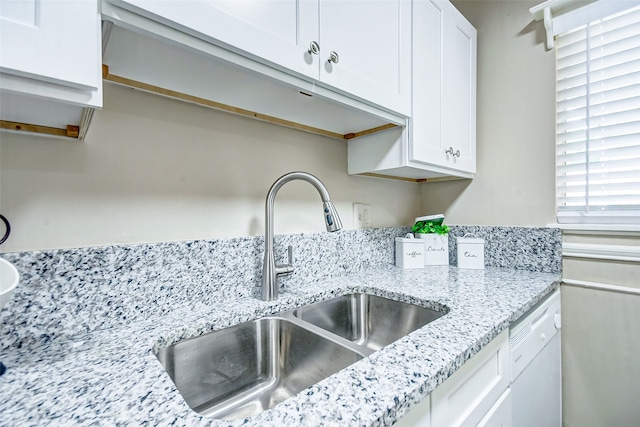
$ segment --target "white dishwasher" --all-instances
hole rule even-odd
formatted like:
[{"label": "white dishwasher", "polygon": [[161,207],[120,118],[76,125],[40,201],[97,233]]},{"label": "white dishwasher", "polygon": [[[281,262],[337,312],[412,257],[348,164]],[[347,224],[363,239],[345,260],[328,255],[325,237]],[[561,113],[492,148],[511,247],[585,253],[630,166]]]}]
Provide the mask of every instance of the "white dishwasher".
[{"label": "white dishwasher", "polygon": [[560,427],[562,423],[561,364],[561,343],[560,338],[561,316],[560,291],[559,289],[537,305],[519,321],[510,328],[511,384],[513,427]]}]

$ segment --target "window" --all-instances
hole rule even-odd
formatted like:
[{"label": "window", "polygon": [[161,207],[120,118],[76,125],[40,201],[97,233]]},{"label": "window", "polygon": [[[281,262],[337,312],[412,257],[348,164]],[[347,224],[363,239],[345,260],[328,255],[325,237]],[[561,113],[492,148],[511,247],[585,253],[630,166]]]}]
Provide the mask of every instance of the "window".
[{"label": "window", "polygon": [[556,191],[558,223],[623,223],[640,224],[640,6],[593,21],[559,35],[556,40],[557,85],[556,90],[556,166],[557,170]]}]

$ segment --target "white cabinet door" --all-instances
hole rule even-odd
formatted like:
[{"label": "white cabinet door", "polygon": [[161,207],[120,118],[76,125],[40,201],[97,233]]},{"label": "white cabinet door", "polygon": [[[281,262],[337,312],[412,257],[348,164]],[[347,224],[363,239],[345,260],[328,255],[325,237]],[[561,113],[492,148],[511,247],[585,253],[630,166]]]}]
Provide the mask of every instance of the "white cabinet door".
[{"label": "white cabinet door", "polygon": [[97,91],[101,84],[100,65],[100,30],[97,0],[68,0],[64,1],[46,0],[23,0],[19,1],[0,1],[0,72],[6,75],[32,79],[83,90]]},{"label": "white cabinet door", "polygon": [[244,0],[192,0],[188,1],[144,0],[111,0],[114,4],[183,31],[196,37],[205,39],[239,53],[265,60],[273,65],[279,66],[316,79],[318,79],[320,55],[309,53],[311,42],[318,42],[318,0],[280,0],[276,1]]},{"label": "white cabinet door", "polygon": [[476,116],[476,31],[451,3],[445,0],[415,0],[413,18],[413,93],[409,156],[410,161],[448,168],[459,171],[475,173]]},{"label": "white cabinet door", "polygon": [[[504,392],[508,388],[510,379],[509,348],[508,329],[496,338],[468,361],[431,394],[431,423],[433,427],[476,426],[484,419],[492,419],[493,409],[500,414],[509,414],[510,399],[503,405],[494,406],[500,399]],[[495,419],[500,418],[497,414]]]},{"label": "white cabinet door", "polygon": [[446,95],[443,100],[443,131],[441,148],[445,148],[445,152],[449,150],[446,161],[457,169],[475,173],[476,149],[476,58],[477,32],[455,7],[450,6],[449,13],[448,41],[445,52],[445,73],[443,77],[443,91]]},{"label": "white cabinet door", "polygon": [[442,141],[443,86],[444,43],[446,27],[446,9],[448,2],[428,0],[415,0],[414,4],[413,17],[413,87],[412,114],[409,141],[409,156],[410,160],[423,163],[445,164],[446,159]]},{"label": "white cabinet door", "polygon": [[0,0],[0,118],[2,130],[26,132],[82,139],[90,121],[92,109],[102,107],[101,40],[101,17],[97,0],[28,0],[12,1]]},{"label": "white cabinet door", "polygon": [[430,396],[428,396],[423,400],[412,408],[401,418],[394,424],[394,427],[431,427],[430,412]]},{"label": "white cabinet door", "polygon": [[[411,83],[411,2],[404,0],[375,0],[353,1],[320,0],[320,38],[321,52],[320,81],[348,93],[406,115],[410,115]],[[338,55],[330,62],[332,52]]]},{"label": "white cabinet door", "polygon": [[[513,425],[512,420],[512,413],[513,409],[512,404],[511,390],[509,387],[496,402],[478,424],[478,427],[510,427]],[[539,424],[542,425],[548,426],[547,424]]]}]

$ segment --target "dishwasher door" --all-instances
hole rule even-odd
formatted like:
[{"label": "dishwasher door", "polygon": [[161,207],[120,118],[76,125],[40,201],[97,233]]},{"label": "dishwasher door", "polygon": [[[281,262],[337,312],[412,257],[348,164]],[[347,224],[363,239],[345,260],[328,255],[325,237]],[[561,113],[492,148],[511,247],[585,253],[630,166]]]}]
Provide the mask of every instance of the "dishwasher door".
[{"label": "dishwasher door", "polygon": [[556,334],[544,348],[521,373],[511,385],[513,425],[515,427],[558,427],[562,425],[561,385],[560,334]]},{"label": "dishwasher door", "polygon": [[513,427],[560,427],[562,423],[561,362],[560,303],[560,295],[557,291],[536,307],[510,330],[510,349],[512,368],[512,380],[511,384]]}]

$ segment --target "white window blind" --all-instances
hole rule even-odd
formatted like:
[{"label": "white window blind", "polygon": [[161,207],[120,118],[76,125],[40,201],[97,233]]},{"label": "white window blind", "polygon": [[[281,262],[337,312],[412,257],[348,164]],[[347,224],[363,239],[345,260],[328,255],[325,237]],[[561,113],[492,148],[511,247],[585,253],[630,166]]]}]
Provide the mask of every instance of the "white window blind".
[{"label": "white window blind", "polygon": [[557,190],[558,223],[640,223],[640,6],[594,21],[558,36],[556,41],[557,79],[556,121],[557,125]]}]

